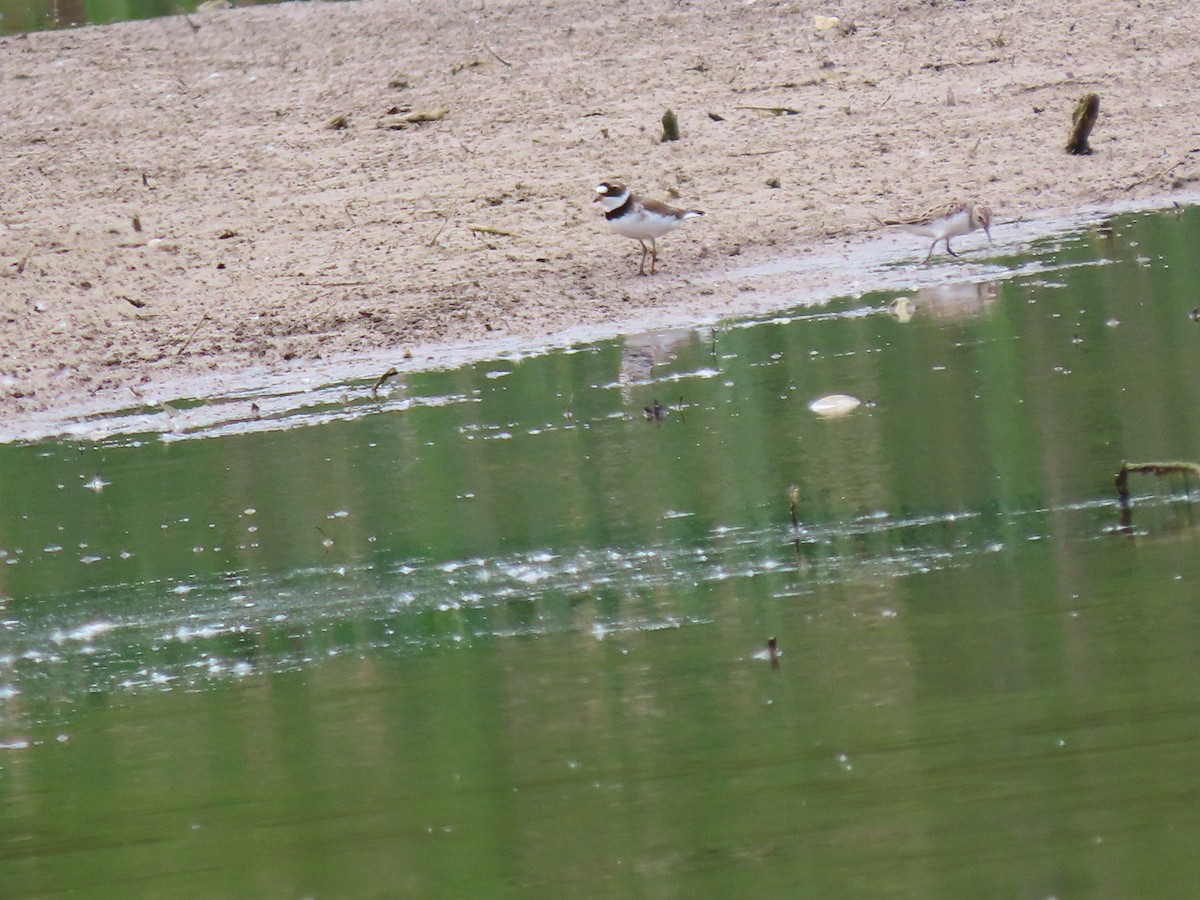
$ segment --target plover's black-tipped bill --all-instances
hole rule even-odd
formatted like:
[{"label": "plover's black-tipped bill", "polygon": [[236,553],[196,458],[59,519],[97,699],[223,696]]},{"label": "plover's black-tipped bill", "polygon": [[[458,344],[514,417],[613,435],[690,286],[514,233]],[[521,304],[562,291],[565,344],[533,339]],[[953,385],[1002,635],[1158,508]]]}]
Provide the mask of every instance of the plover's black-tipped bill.
[{"label": "plover's black-tipped bill", "polygon": [[628,192],[628,188],[623,183],[617,182],[600,182],[595,189],[597,195],[611,197],[616,196],[620,196]]}]

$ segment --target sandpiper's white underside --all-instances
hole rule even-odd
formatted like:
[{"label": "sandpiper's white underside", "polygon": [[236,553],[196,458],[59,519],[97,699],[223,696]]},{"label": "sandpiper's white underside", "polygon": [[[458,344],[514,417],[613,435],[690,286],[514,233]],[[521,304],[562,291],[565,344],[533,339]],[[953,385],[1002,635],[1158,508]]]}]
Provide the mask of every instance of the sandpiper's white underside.
[{"label": "sandpiper's white underside", "polygon": [[963,210],[952,215],[934,219],[926,222],[903,223],[897,227],[907,232],[940,240],[968,234],[975,229],[967,210]]},{"label": "sandpiper's white underside", "polygon": [[989,207],[979,204],[950,203],[930,210],[924,214],[910,219],[882,223],[901,230],[934,239],[925,261],[930,258],[937,243],[945,241],[947,253],[957,256],[950,245],[950,239],[968,234],[979,228],[983,228],[990,242],[990,231],[991,213]]}]

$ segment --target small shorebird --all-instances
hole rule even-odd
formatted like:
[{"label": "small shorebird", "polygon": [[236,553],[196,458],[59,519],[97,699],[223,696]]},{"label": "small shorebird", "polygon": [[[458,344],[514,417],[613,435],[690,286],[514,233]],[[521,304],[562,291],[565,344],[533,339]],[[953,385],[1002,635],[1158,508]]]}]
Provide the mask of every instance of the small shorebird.
[{"label": "small shorebird", "polygon": [[990,243],[990,228],[992,213],[988,206],[977,203],[949,203],[931,209],[919,216],[907,219],[883,221],[884,226],[895,226],[907,232],[934,238],[925,262],[929,261],[938,242],[944,240],[948,254],[958,256],[950,246],[950,239],[983,228]]},{"label": "small shorebird", "polygon": [[681,210],[656,201],[643,198],[631,193],[625,185],[614,182],[603,182],[597,186],[594,202],[602,206],[608,223],[616,233],[639,241],[642,251],[638,274],[645,275],[644,264],[647,253],[651,254],[651,267],[650,274],[654,274],[657,259],[656,240],[676,229],[687,218],[704,215],[700,210]]}]

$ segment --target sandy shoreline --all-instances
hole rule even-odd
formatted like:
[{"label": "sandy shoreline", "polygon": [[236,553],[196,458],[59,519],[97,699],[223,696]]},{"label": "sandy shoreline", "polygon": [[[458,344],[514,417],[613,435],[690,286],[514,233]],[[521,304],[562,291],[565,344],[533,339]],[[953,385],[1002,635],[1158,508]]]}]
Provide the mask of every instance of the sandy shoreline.
[{"label": "sandy shoreline", "polygon": [[[1065,16],[1029,0],[996,12],[985,2],[694,5],[666,3],[443,3],[416,8],[388,0],[237,9],[183,17],[0,39],[0,313],[0,414],[6,429],[33,413],[133,401],[181,379],[205,376],[215,386],[249,368],[320,372],[321,362],[437,354],[439,347],[501,347],[588,326],[603,331],[632,321],[711,318],[768,302],[787,281],[724,277],[779,257],[842,256],[851,267],[857,250],[880,240],[874,220],[957,197],[989,201],[1002,224],[1046,210],[1174,195],[1200,179],[1200,138],[1193,113],[1200,79],[1200,40],[1189,0],[1134,4],[1082,0]],[[646,194],[698,206],[709,213],[662,241],[658,276],[637,278],[637,244],[606,232],[590,203],[593,184],[621,177]],[[1088,89],[1102,97],[1091,157],[1063,153],[1073,103]],[[448,110],[439,121],[388,129],[389,112]],[[683,139],[662,144],[660,116],[669,107],[679,115]],[[818,12],[856,23],[852,34],[814,29]],[[884,247],[920,261],[927,244],[886,238]],[[953,266],[966,278],[978,259]]]}]

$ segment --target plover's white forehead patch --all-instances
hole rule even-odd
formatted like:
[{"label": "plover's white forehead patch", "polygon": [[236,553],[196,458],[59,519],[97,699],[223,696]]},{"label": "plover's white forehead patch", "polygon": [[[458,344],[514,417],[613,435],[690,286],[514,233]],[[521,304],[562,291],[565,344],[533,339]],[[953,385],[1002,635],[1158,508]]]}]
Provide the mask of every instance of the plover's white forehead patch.
[{"label": "plover's white forehead patch", "polygon": [[607,184],[601,183],[595,187],[595,192],[599,194],[607,194],[609,187]]}]

